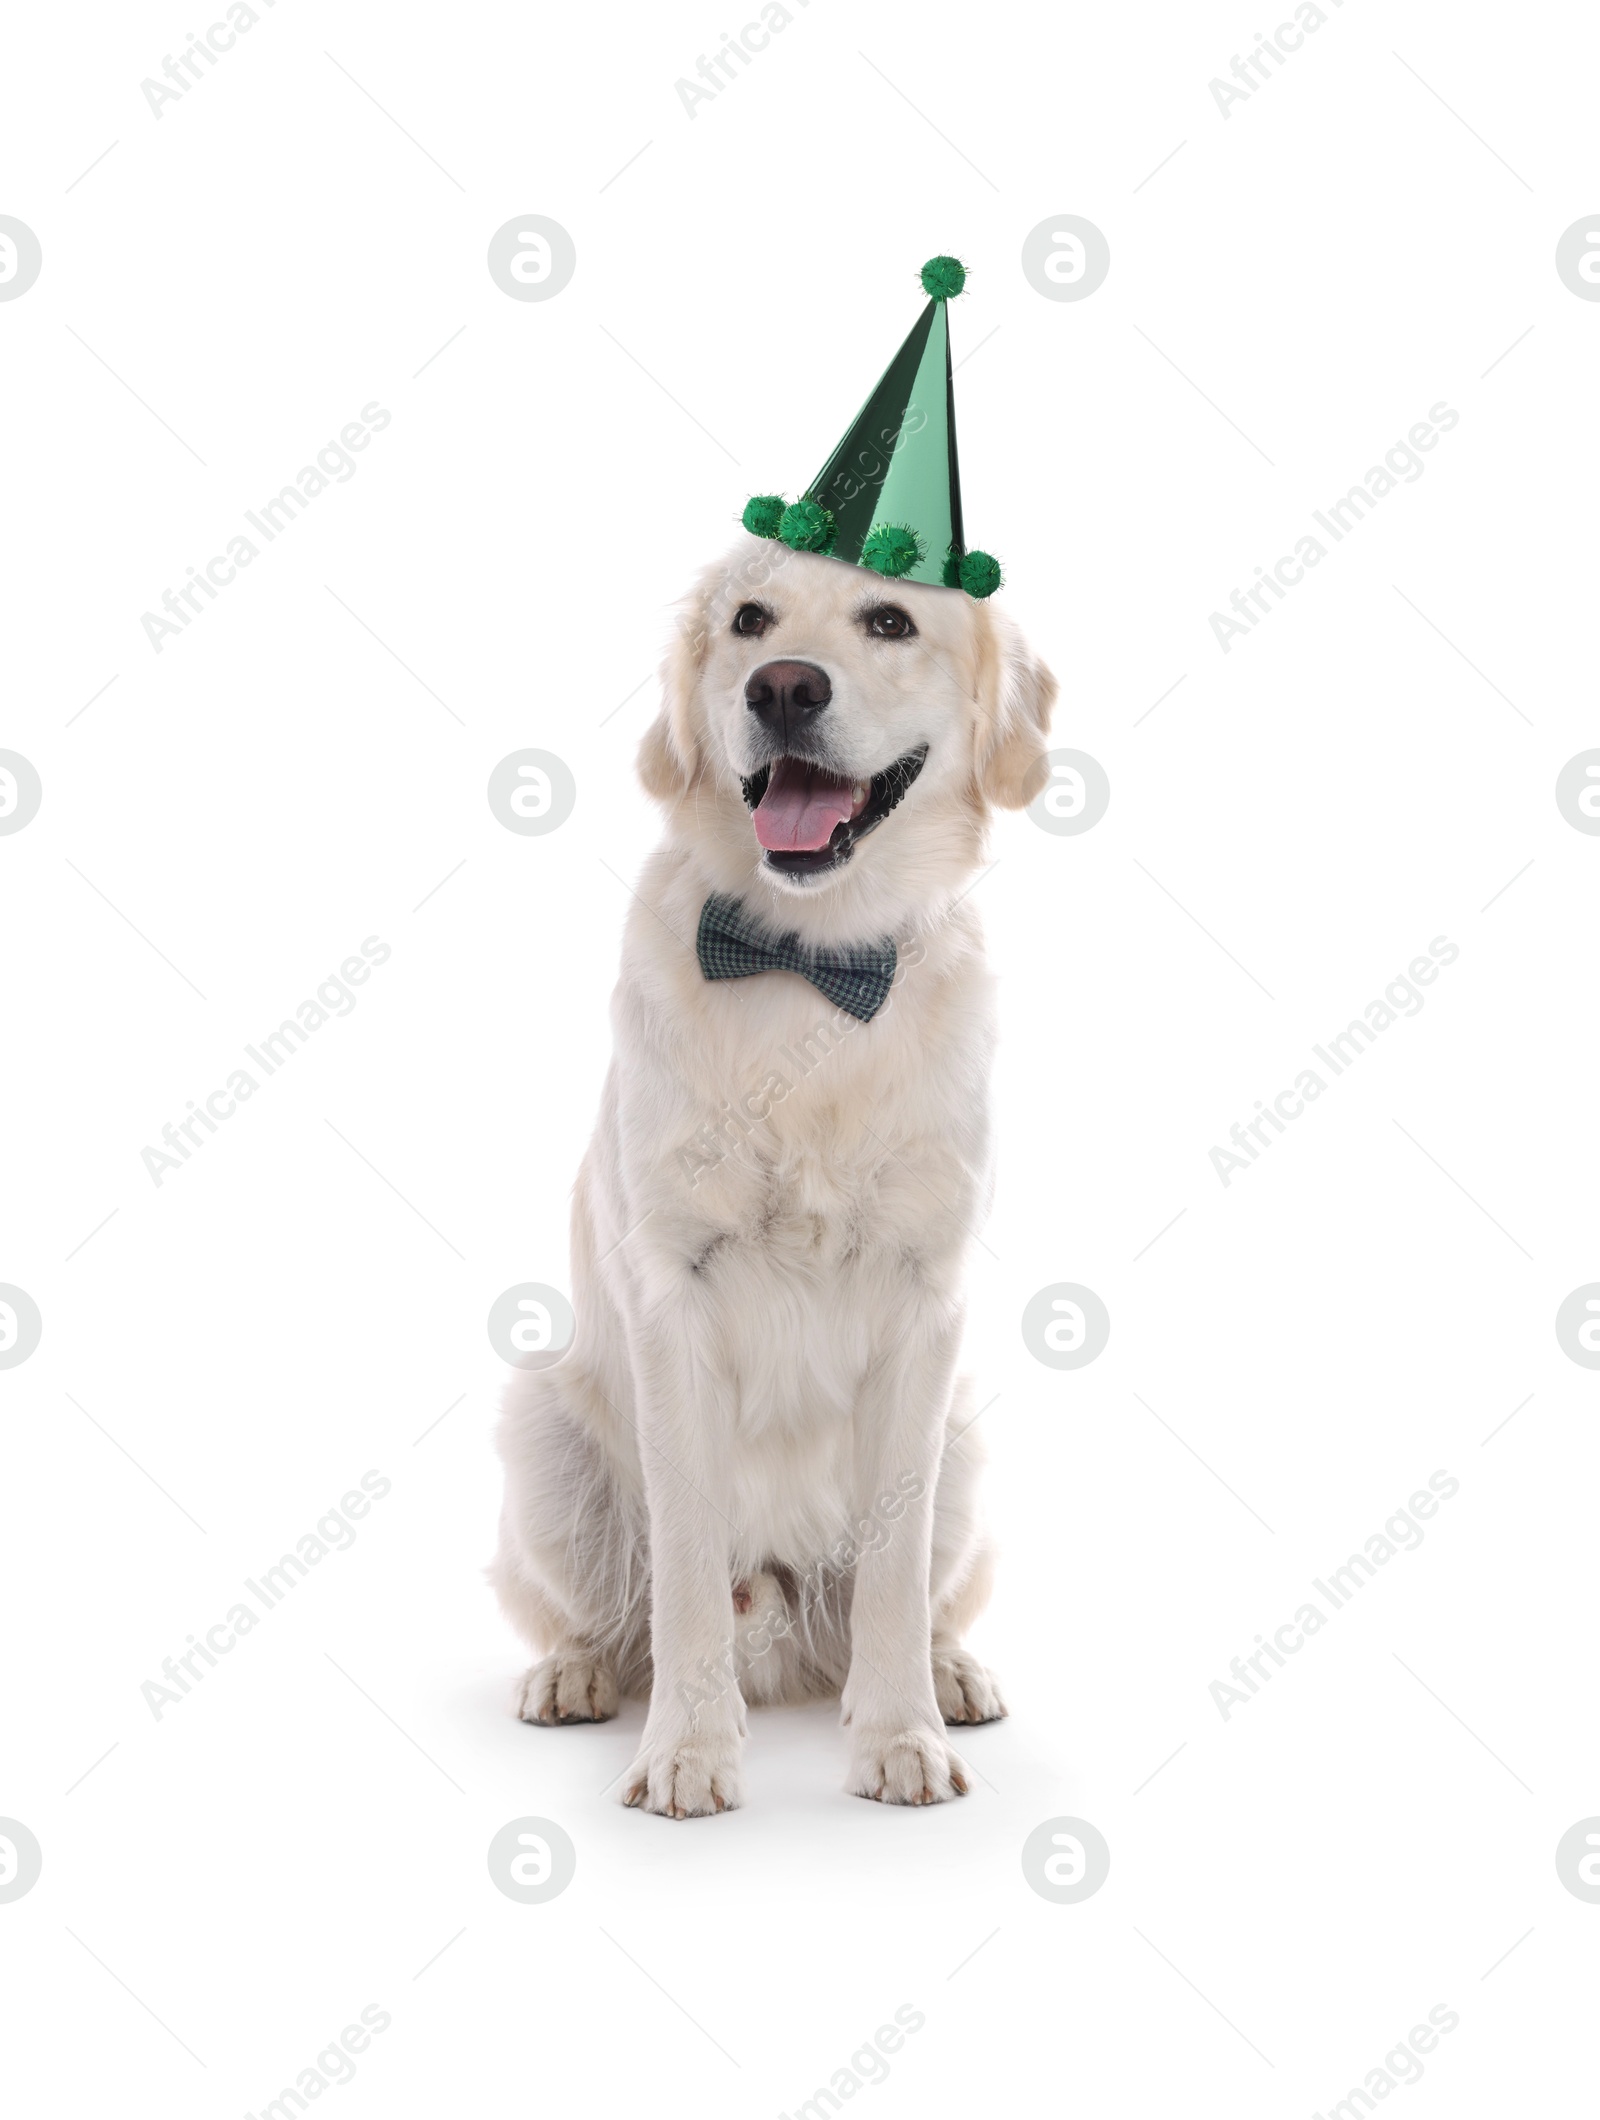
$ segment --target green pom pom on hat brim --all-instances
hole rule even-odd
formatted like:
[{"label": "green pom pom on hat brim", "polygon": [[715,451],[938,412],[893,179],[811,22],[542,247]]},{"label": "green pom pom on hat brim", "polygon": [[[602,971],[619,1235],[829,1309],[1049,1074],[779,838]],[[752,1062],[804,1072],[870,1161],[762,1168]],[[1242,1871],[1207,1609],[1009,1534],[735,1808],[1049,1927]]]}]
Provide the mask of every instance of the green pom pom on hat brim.
[{"label": "green pom pom on hat brim", "polygon": [[778,525],[777,536],[788,546],[797,552],[829,553],[835,539],[836,527],[833,513],[814,501],[802,499],[785,508]]},{"label": "green pom pom on hat brim", "polygon": [[926,548],[923,541],[915,531],[906,526],[880,525],[869,533],[863,544],[860,559],[862,565],[889,578],[899,578],[912,572],[923,560]]},{"label": "green pom pom on hat brim", "polygon": [[747,500],[741,519],[743,526],[749,533],[766,538],[776,538],[779,534],[779,526],[787,505],[782,495],[756,495]]},{"label": "green pom pom on hat brim", "polygon": [[1003,575],[999,562],[989,554],[974,549],[956,559],[953,555],[947,566],[946,577],[949,586],[958,586],[976,600],[987,599],[1003,585]]}]

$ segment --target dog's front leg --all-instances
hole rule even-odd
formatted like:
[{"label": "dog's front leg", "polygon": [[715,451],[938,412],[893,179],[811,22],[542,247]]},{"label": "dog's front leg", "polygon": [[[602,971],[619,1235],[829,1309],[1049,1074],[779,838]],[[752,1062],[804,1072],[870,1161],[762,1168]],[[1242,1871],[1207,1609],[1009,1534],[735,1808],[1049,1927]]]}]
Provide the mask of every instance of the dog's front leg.
[{"label": "dog's front leg", "polygon": [[921,1295],[907,1305],[900,1342],[874,1367],[856,1408],[855,1450],[856,1492],[861,1514],[872,1518],[871,1534],[859,1549],[851,1614],[851,1658],[842,1706],[852,1736],[851,1793],[904,1805],[939,1802],[968,1790],[962,1763],[945,1741],[931,1665],[930,1575],[935,1486],[961,1324],[946,1305]]},{"label": "dog's front leg", "polygon": [[704,1305],[692,1291],[659,1308],[633,1337],[642,1466],[648,1506],[651,1561],[652,1690],[642,1749],[622,1783],[622,1802],[681,1819],[737,1807],[742,1801],[742,1755],[746,1710],[735,1676],[728,1465],[734,1410],[731,1385],[695,1356],[710,1340]]}]

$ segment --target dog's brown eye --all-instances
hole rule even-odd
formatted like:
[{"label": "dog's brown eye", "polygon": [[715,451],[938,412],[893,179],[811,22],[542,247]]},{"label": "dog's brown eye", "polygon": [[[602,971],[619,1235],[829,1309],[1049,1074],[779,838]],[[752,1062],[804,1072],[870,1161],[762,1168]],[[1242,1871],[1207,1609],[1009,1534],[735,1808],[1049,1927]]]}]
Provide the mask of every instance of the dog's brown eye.
[{"label": "dog's brown eye", "polygon": [[876,637],[888,639],[915,638],[916,630],[908,614],[899,607],[885,604],[875,607],[866,614],[867,630]]},{"label": "dog's brown eye", "polygon": [[748,637],[758,636],[764,632],[771,621],[771,614],[759,604],[747,603],[739,608],[732,621],[732,630],[736,635]]}]

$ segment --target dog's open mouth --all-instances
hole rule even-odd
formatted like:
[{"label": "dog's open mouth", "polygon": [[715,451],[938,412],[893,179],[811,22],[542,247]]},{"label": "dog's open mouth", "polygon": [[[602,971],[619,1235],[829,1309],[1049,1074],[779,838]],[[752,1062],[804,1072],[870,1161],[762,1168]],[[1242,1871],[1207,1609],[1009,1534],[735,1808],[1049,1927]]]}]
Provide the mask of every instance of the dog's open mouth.
[{"label": "dog's open mouth", "polygon": [[808,760],[784,755],[740,783],[767,866],[786,874],[818,873],[848,861],[857,841],[884,819],[902,799],[927,760],[926,744],[908,752],[871,778],[855,780],[831,773]]}]

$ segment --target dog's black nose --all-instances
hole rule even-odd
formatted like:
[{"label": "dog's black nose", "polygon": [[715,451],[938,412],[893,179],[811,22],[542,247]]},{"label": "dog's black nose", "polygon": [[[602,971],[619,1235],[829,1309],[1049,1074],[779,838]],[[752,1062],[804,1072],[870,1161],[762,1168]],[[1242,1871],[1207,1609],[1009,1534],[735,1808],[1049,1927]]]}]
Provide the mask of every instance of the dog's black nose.
[{"label": "dog's black nose", "polygon": [[815,664],[799,661],[772,661],[757,668],[746,681],[745,694],[748,710],[785,744],[829,704],[832,696],[831,682],[826,672]]}]

